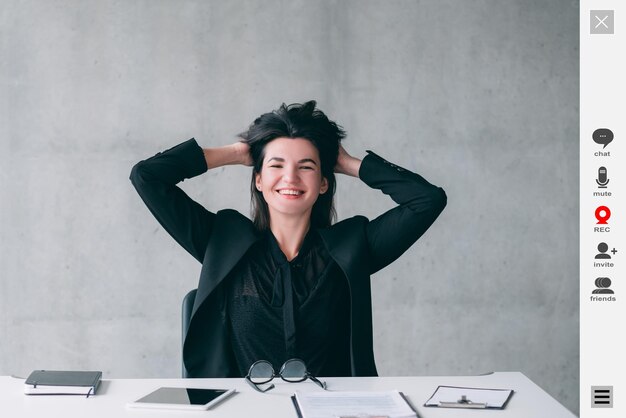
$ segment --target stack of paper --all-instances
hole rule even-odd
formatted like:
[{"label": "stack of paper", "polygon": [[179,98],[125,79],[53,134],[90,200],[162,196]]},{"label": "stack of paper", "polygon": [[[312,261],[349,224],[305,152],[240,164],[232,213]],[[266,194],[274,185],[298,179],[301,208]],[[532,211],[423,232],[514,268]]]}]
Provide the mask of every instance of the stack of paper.
[{"label": "stack of paper", "polygon": [[417,418],[417,414],[408,403],[401,392],[395,391],[382,391],[372,392],[356,391],[322,392],[301,392],[297,391],[292,399],[301,418],[326,418],[364,416],[383,416],[391,418]]}]

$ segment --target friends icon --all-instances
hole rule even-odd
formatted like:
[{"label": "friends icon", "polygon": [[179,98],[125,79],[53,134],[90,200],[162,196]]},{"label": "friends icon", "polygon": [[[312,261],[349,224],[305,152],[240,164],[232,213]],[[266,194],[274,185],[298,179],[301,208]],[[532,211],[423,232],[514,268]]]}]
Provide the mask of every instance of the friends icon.
[{"label": "friends icon", "polygon": [[611,281],[608,277],[598,277],[595,281],[595,283],[596,289],[592,291],[592,294],[614,294],[614,292],[610,287],[612,282]]}]

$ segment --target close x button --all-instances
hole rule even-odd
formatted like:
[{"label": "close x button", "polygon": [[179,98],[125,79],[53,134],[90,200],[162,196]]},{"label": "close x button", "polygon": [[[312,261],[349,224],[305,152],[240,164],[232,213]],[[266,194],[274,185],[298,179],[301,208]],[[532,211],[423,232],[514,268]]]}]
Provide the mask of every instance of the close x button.
[{"label": "close x button", "polygon": [[614,10],[590,10],[590,34],[614,34]]}]

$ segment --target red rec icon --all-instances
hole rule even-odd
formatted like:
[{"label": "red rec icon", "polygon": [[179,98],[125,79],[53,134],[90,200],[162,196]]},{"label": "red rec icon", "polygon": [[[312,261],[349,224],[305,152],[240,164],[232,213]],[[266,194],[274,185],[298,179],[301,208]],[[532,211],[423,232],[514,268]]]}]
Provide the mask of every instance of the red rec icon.
[{"label": "red rec icon", "polygon": [[599,206],[595,211],[595,216],[598,221],[597,224],[599,224],[606,225],[611,215],[611,213],[610,209],[606,206]]}]

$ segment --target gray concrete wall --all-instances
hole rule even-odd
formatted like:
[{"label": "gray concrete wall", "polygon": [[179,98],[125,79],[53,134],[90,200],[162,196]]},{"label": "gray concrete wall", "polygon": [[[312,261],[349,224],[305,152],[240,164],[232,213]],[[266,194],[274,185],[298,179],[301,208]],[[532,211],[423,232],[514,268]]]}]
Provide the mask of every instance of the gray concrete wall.
[{"label": "gray concrete wall", "polygon": [[[289,102],[317,99],[320,107],[349,131],[345,147],[358,157],[371,148],[388,159],[420,173],[448,191],[449,205],[432,229],[397,262],[373,277],[376,358],[382,375],[477,374],[492,371],[521,371],[574,412],[578,412],[578,6],[570,0],[498,0],[280,1],[1,1],[0,19],[0,374],[26,375],[33,368],[102,368],[106,377],[177,377],[180,372],[179,304],[184,294],[195,286],[200,267],[157,225],[132,188],[127,175],[135,162],[193,136],[204,146],[226,145],[258,115]],[[219,169],[184,185],[185,190],[211,210],[230,207],[249,213],[249,168]],[[351,178],[340,177],[337,198],[340,219],[360,213],[372,217],[392,206],[386,197]]]}]

